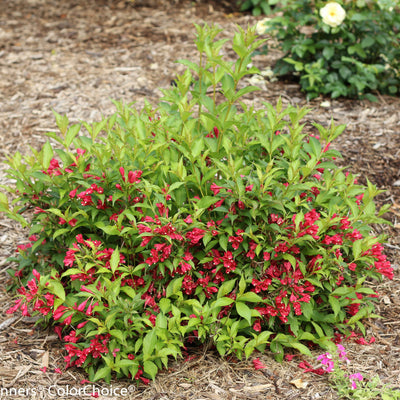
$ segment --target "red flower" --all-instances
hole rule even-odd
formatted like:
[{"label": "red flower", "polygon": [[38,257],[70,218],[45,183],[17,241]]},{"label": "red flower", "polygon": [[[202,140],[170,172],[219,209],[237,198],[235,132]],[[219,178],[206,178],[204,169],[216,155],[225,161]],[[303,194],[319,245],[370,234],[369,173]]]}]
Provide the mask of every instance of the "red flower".
[{"label": "red flower", "polygon": [[128,174],[128,179],[129,183],[138,183],[140,182],[140,178],[142,174],[142,171],[138,170],[134,171],[129,171]]},{"label": "red flower", "polygon": [[221,189],[223,189],[223,187],[219,186],[214,183],[212,183],[210,187],[210,188],[214,195],[218,195]]},{"label": "red flower", "polygon": [[73,218],[75,219],[72,219],[69,221],[68,222],[69,225],[73,227],[76,225],[77,221],[77,219]]},{"label": "red flower", "polygon": [[267,368],[266,365],[265,365],[261,362],[259,358],[257,358],[252,360],[254,368],[255,368],[255,370],[263,369]]},{"label": "red flower", "polygon": [[193,222],[192,217],[191,219],[191,215],[188,215],[184,220],[185,223],[190,224]]},{"label": "red flower", "polygon": [[198,228],[195,228],[191,231],[186,233],[186,238],[190,240],[190,244],[193,245],[197,244],[203,237],[206,233],[206,231],[202,229]]},{"label": "red flower", "polygon": [[260,321],[256,321],[253,326],[253,329],[258,332],[261,332],[262,328],[261,327]]},{"label": "red flower", "polygon": [[120,166],[119,171],[124,182],[125,182],[125,171],[123,167],[121,167]]},{"label": "red flower", "polygon": [[113,357],[116,357],[117,353],[121,350],[119,348],[115,348],[117,349],[114,349],[112,355],[113,353]]}]

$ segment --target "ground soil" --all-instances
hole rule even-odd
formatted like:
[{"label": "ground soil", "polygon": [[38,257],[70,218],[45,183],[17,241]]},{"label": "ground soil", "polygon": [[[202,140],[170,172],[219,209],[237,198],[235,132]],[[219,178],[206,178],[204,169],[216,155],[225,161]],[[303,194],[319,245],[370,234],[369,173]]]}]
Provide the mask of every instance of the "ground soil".
[{"label": "ground soil", "polygon": [[[111,98],[136,103],[140,109],[146,98],[155,105],[161,94],[159,88],[168,87],[177,72],[183,69],[173,61],[181,58],[194,60],[196,56],[193,23],[217,23],[223,30],[220,36],[231,38],[236,24],[245,27],[261,18],[242,14],[229,1],[143,0],[129,1],[95,0],[0,0],[0,157],[2,161],[19,149],[24,155],[30,153],[29,146],[39,148],[45,139],[44,132],[56,130],[52,109],[61,114],[67,114],[73,123],[80,120],[95,121],[114,112]],[[345,343],[353,371],[362,373],[367,377],[379,376],[383,382],[393,387],[400,388],[400,283],[400,221],[400,99],[377,95],[380,102],[318,98],[308,102],[296,83],[259,81],[262,89],[245,100],[259,109],[265,100],[274,104],[280,96],[284,103],[312,108],[306,120],[308,130],[314,121],[326,126],[332,117],[336,124],[348,124],[345,133],[333,144],[345,157],[339,162],[360,175],[361,182],[367,179],[386,192],[378,197],[378,204],[390,203],[392,207],[386,216],[393,226],[374,226],[375,231],[388,234],[387,252],[396,275],[392,281],[385,280],[376,287],[382,295],[376,310],[384,319],[366,321],[368,339],[374,337],[377,341],[364,347],[351,341]],[[268,369],[255,371],[250,361],[235,362],[221,359],[214,352],[200,349],[191,353],[192,359],[175,363],[148,386],[136,387],[129,382],[113,382],[113,387],[128,388],[129,394],[113,398],[151,399],[339,399],[326,377],[305,373],[298,366],[302,356],[278,365],[268,353],[258,355]],[[12,296],[6,292],[8,257],[14,253],[16,245],[26,240],[26,232],[13,222],[0,216],[0,374],[0,398],[79,398],[73,394],[85,376],[80,370],[63,370],[63,349],[55,334],[34,326],[34,320],[6,315],[5,311],[13,304]],[[261,69],[271,67],[279,55],[277,50],[254,58],[254,64]],[[11,388],[30,389],[30,395],[2,397]],[[74,389],[69,394],[61,390],[55,397],[48,390],[51,385],[66,390],[67,386]],[[0,168],[0,183],[10,185],[3,164]],[[62,368],[63,374],[56,373],[54,368]],[[294,383],[297,378],[301,384],[298,389]],[[233,55],[227,50],[226,58]],[[47,373],[41,370],[46,365]]]}]

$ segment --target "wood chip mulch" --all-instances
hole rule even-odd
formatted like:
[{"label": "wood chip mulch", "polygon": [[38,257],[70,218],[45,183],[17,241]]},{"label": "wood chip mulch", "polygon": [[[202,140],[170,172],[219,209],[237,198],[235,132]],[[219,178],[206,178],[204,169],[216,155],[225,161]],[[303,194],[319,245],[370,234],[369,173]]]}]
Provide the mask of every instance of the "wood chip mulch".
[{"label": "wood chip mulch", "polygon": [[[216,23],[223,28],[222,37],[232,38],[236,23],[244,28],[262,18],[239,13],[229,1],[149,0],[124,1],[100,0],[2,0],[0,6],[0,160],[18,151],[28,155],[30,146],[38,149],[45,140],[44,132],[56,130],[52,109],[68,116],[72,122],[97,120],[116,111],[110,99],[135,101],[140,109],[146,99],[155,104],[161,95],[159,88],[167,87],[182,67],[173,62],[178,59],[196,59],[193,23]],[[251,360],[238,362],[223,360],[214,351],[192,350],[187,360],[172,363],[170,369],[161,373],[150,385],[137,387],[128,381],[112,381],[113,395],[106,384],[97,384],[77,394],[87,383],[79,383],[87,377],[78,369],[63,370],[63,347],[54,334],[35,325],[35,319],[6,315],[5,311],[13,304],[13,297],[6,292],[8,259],[15,251],[17,244],[26,241],[27,233],[15,223],[0,216],[0,398],[59,399],[91,398],[93,392],[100,399],[114,398],[156,400],[255,399],[339,399],[326,377],[305,373],[298,366],[303,357],[298,355],[290,362],[276,363],[269,353],[257,355],[268,368],[255,371]],[[375,343],[363,346],[350,341],[344,343],[354,372],[360,372],[366,377],[379,376],[383,382],[394,388],[400,388],[400,265],[400,99],[379,95],[379,102],[373,103],[367,101],[318,99],[308,102],[294,82],[271,82],[266,80],[261,83],[262,90],[246,97],[246,101],[260,108],[264,100],[275,104],[280,96],[284,103],[312,108],[307,121],[327,125],[332,116],[336,123],[347,123],[347,129],[334,145],[345,156],[341,163],[360,175],[359,180],[366,182],[367,178],[386,192],[378,197],[378,204],[392,203],[391,211],[386,214],[393,226],[373,226],[377,233],[386,233],[388,237],[387,252],[395,271],[394,281],[385,280],[376,287],[382,295],[376,311],[383,319],[366,321],[368,338],[375,337]],[[268,54],[255,57],[254,64],[261,69],[271,67],[279,54],[273,50]],[[6,165],[0,165],[0,184],[12,184],[5,176]],[[54,371],[61,367],[62,375]],[[116,394],[125,389],[124,396]],[[227,58],[234,56],[227,50]]]}]

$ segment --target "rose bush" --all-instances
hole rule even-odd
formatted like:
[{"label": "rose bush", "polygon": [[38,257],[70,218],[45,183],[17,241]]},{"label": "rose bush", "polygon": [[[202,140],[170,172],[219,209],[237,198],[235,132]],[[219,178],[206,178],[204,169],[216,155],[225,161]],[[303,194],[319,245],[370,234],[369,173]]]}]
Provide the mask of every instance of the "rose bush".
[{"label": "rose bush", "polygon": [[8,312],[39,315],[52,326],[65,343],[66,366],[82,367],[88,372],[90,380],[126,376],[146,382],[168,364],[169,357],[178,357],[188,343],[210,343],[223,355],[249,356],[255,351],[268,349],[281,361],[286,348],[310,354],[308,346],[314,344],[329,348],[335,335],[357,327],[365,333],[361,319],[372,316],[377,293],[366,282],[393,277],[391,266],[383,252],[383,237],[375,237],[368,224],[383,221],[380,217],[387,208],[377,210],[372,198],[380,192],[371,184],[359,185],[353,175],[333,163],[340,153],[330,148],[331,142],[344,130],[344,126],[306,126],[301,122],[308,110],[265,103],[265,109],[255,110],[238,100],[258,88],[241,85],[242,78],[258,71],[250,66],[251,54],[264,42],[257,40],[254,29],[239,29],[231,45],[237,56],[237,62],[224,61],[220,51],[226,40],[217,40],[218,28],[206,26],[197,28],[198,63],[182,60],[187,71],[176,78],[176,86],[163,91],[165,96],[155,109],[149,103],[141,110],[116,102],[117,113],[99,122],[70,125],[67,117],[55,113],[59,133],[48,133],[50,139],[39,152],[23,157],[18,153],[9,159],[9,177],[15,180],[14,199],[9,205],[5,194],[0,195],[0,209],[30,229],[29,242],[19,245],[15,260],[19,269],[11,271],[19,297]]},{"label": "rose bush", "polygon": [[[277,62],[274,68],[274,73],[284,79],[288,77],[298,80],[302,88],[310,99],[321,95],[329,95],[333,98],[342,97],[376,99],[374,93],[378,91],[385,94],[398,95],[400,84],[400,10],[398,0],[367,0],[329,2],[302,0],[300,1],[291,1],[281,7],[277,6],[277,16],[265,24],[264,31],[273,34],[278,40],[277,47],[285,53]],[[269,52],[266,47],[263,52]],[[263,26],[261,21],[259,27]]]}]

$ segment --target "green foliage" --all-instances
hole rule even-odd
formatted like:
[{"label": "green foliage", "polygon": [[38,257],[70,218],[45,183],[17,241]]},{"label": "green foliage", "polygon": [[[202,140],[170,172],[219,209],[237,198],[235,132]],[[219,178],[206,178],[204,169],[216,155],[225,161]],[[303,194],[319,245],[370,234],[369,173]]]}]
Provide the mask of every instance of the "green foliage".
[{"label": "green foliage", "polygon": [[246,11],[251,10],[253,15],[257,16],[263,14],[269,15],[276,7],[286,7],[291,0],[237,0],[237,4],[239,4],[242,11]]},{"label": "green foliage", "polygon": [[169,358],[181,356],[183,347],[191,342],[213,344],[221,355],[249,356],[256,350],[270,349],[280,361],[287,348],[309,355],[309,342],[328,348],[335,333],[363,327],[362,318],[373,317],[375,292],[364,285],[365,279],[393,278],[393,272],[382,251],[382,237],[371,236],[368,223],[385,222],[380,217],[388,208],[377,210],[373,199],[380,191],[369,182],[367,187],[357,184],[354,176],[333,163],[340,153],[329,148],[331,142],[344,131],[344,126],[314,126],[312,135],[302,122],[308,110],[265,103],[265,109],[256,110],[241,101],[242,96],[258,89],[241,85],[242,78],[258,71],[249,66],[252,53],[264,42],[257,39],[254,27],[246,31],[238,28],[231,45],[238,58],[235,62],[224,61],[220,53],[225,40],[217,40],[218,28],[196,26],[199,62],[180,60],[188,69],[176,79],[176,86],[163,91],[164,97],[155,109],[149,103],[141,110],[115,101],[117,112],[99,122],[70,125],[68,118],[55,113],[59,133],[49,133],[49,140],[40,151],[24,157],[19,152],[9,159],[9,177],[15,180],[14,199],[9,205],[5,195],[0,196],[0,210],[30,228],[29,243],[19,245],[17,254],[18,272],[10,271],[20,296],[9,312],[35,313],[54,325],[56,331],[65,342],[67,366],[83,367],[91,380],[125,376],[146,382],[169,364]]},{"label": "green foliage", "polygon": [[376,99],[373,93],[377,91],[385,94],[398,95],[400,84],[400,9],[398,0],[340,1],[332,4],[341,4],[346,14],[344,20],[337,26],[324,22],[320,11],[328,3],[320,1],[300,0],[302,1],[292,1],[279,10],[283,13],[267,22],[266,31],[274,34],[279,42],[279,47],[285,54],[276,64],[273,72],[280,76],[292,75],[298,78],[303,91],[307,92],[308,98],[313,98],[321,94],[329,95],[333,98],[342,97]]}]

